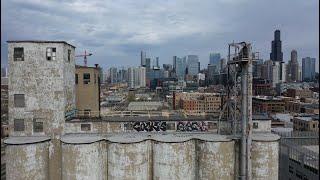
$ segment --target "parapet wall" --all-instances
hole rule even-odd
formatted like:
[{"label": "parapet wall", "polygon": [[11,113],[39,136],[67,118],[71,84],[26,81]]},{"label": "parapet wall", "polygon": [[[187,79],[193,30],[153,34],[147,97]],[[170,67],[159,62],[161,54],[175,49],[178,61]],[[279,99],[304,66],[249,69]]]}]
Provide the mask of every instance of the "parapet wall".
[{"label": "parapet wall", "polygon": [[[174,179],[188,180],[201,179],[206,179],[233,180],[237,179],[238,155],[236,155],[237,151],[238,139],[227,136],[207,133],[169,133],[165,134],[147,133],[117,133],[119,134],[97,135],[74,134],[61,137],[61,169],[62,167],[61,179],[97,179],[101,180],[108,179],[147,179],[157,179],[161,180]],[[11,137],[6,141],[7,147],[7,177],[10,179],[48,179],[49,149],[48,145],[50,140],[45,140],[24,144]],[[263,135],[254,135],[252,146],[252,163],[253,167],[252,174],[253,179],[278,179],[279,137],[272,134],[267,134]]]}]

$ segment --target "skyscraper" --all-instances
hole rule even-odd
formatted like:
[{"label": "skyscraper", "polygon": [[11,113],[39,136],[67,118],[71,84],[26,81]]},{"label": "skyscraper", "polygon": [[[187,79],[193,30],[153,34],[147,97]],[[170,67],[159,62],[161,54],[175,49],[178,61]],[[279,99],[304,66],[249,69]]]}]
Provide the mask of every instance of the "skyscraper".
[{"label": "skyscraper", "polygon": [[313,81],[315,77],[315,63],[316,59],[314,58],[308,57],[304,57],[306,58],[302,58],[302,80],[305,81]]},{"label": "skyscraper", "polygon": [[188,74],[193,76],[198,74],[199,72],[199,59],[197,55],[188,55],[187,58],[187,64],[188,70]]},{"label": "skyscraper", "polygon": [[209,63],[212,64],[219,64],[220,63],[220,59],[221,59],[220,53],[210,53],[209,59]]},{"label": "skyscraper", "polygon": [[297,58],[297,52],[296,50],[292,50],[291,53],[291,58],[289,62],[288,61],[287,70],[287,81],[290,82],[294,82],[299,81],[299,64]]},{"label": "skyscraper", "polygon": [[144,67],[146,66],[146,52],[142,51],[141,52],[141,66]]},{"label": "skyscraper", "polygon": [[145,65],[141,67],[146,67],[146,71],[150,71],[151,67],[151,59],[149,58],[145,58]]},{"label": "skyscraper", "polygon": [[282,62],[283,60],[283,54],[281,50],[282,48],[281,42],[282,43],[280,39],[280,30],[276,30],[274,33],[274,39],[271,44],[271,48],[270,59],[273,61],[278,61]]},{"label": "skyscraper", "polygon": [[186,69],[186,59],[184,58],[180,58],[175,56],[174,62],[175,60],[176,75],[179,81],[180,80],[184,80]]},{"label": "skyscraper", "polygon": [[280,30],[276,30],[274,33],[274,39],[271,44],[271,48],[270,59],[274,62],[280,62],[279,66],[279,79],[282,83],[284,81],[286,74],[284,72],[285,69],[283,64],[283,60],[282,45],[281,45],[282,43],[280,39]]}]

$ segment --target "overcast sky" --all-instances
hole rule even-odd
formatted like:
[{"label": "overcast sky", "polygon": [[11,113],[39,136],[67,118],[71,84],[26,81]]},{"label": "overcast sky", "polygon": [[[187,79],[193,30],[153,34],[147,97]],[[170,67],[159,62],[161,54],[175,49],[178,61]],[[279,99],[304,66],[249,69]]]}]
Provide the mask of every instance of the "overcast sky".
[{"label": "overcast sky", "polygon": [[[76,46],[76,54],[82,54],[85,49],[93,53],[88,59],[89,66],[98,63],[104,68],[112,66],[138,66],[140,62],[140,51],[145,50],[148,56],[152,58],[159,56],[160,64],[167,63],[172,63],[172,55],[182,56],[194,54],[199,56],[202,68],[208,64],[210,52],[220,52],[224,58],[227,54],[228,42],[248,41],[252,43],[254,51],[259,51],[261,56],[264,60],[268,60],[275,29],[281,30],[281,38],[284,57],[284,61],[288,61],[291,49],[297,49],[299,60],[301,64],[301,58],[307,56],[316,57],[318,72],[319,52],[319,0],[200,0],[183,0],[179,1],[169,0],[112,0],[108,1],[92,0],[9,0],[3,0],[1,4],[1,65],[7,64],[7,40],[63,40]],[[83,63],[83,59],[79,59],[78,63]]]}]

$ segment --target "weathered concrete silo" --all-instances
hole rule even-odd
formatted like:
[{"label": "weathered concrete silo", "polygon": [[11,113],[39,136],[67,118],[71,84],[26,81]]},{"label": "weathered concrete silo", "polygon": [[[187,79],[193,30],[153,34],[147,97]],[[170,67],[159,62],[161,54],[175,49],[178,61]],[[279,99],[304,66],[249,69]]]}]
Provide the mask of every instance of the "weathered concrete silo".
[{"label": "weathered concrete silo", "polygon": [[252,179],[265,180],[274,179],[278,179],[279,167],[279,136],[274,134],[269,134],[263,133],[265,134],[253,134],[252,153]]},{"label": "weathered concrete silo", "polygon": [[196,157],[195,140],[190,140],[184,141],[177,137],[175,138],[171,137],[170,141],[164,137],[163,140],[154,142],[153,151],[153,179],[162,180],[173,179],[194,180],[196,177]]},{"label": "weathered concrete silo", "polygon": [[119,180],[126,179],[133,179],[148,180],[152,179],[152,157],[151,159],[152,151],[152,141],[142,137],[138,135],[136,137],[130,136],[129,137],[118,135],[120,136],[112,137],[108,138],[109,141],[108,146],[108,161],[107,165],[108,169],[107,173],[108,179],[114,179],[112,180],[119,179]]},{"label": "weathered concrete silo", "polygon": [[234,147],[235,149],[235,143],[233,139],[228,139],[224,136],[215,135],[209,139],[199,140],[197,144],[198,156],[199,162],[198,160],[199,170],[199,179],[208,180],[235,180],[235,152]]},{"label": "weathered concrete silo", "polygon": [[81,136],[66,136],[61,138],[62,144],[62,179],[69,180],[89,179],[102,180],[106,179],[105,173],[106,153],[106,143],[102,137],[96,136]]},{"label": "weathered concrete silo", "polygon": [[6,166],[6,179],[13,180],[23,180],[30,179],[45,180],[49,179],[49,144],[50,138],[46,137],[11,137],[4,142],[7,144],[6,149],[6,159],[7,157]]}]

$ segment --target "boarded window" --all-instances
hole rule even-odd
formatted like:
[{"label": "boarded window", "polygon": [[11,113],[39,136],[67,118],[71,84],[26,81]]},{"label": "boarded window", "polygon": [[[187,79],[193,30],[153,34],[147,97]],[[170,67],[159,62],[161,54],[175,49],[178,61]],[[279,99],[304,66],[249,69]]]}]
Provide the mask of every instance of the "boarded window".
[{"label": "boarded window", "polygon": [[49,60],[56,60],[56,48],[55,48],[49,47],[51,48],[47,48],[46,51],[46,59]]},{"label": "boarded window", "polygon": [[89,84],[90,80],[90,73],[84,73],[83,76],[83,83],[85,84]]},{"label": "boarded window", "polygon": [[34,119],[33,122],[33,132],[37,133],[38,132],[43,132],[43,120],[39,119]]},{"label": "boarded window", "polygon": [[25,99],[24,94],[14,94],[14,103],[15,107],[25,107]]},{"label": "boarded window", "polygon": [[253,129],[258,129],[258,124],[259,123],[255,122],[253,124]]},{"label": "boarded window", "polygon": [[24,123],[24,119],[14,119],[14,131],[24,131],[25,127]]},{"label": "boarded window", "polygon": [[71,50],[68,50],[68,62],[72,61],[71,60]]},{"label": "boarded window", "polygon": [[18,48],[14,48],[14,61],[24,61],[24,48],[22,47],[16,47]]},{"label": "boarded window", "polygon": [[167,130],[175,130],[175,123],[173,122],[169,122],[171,123],[167,123]]},{"label": "boarded window", "polygon": [[75,74],[75,83],[78,84],[78,74]]},{"label": "boarded window", "polygon": [[91,124],[81,124],[81,131],[91,131]]}]

